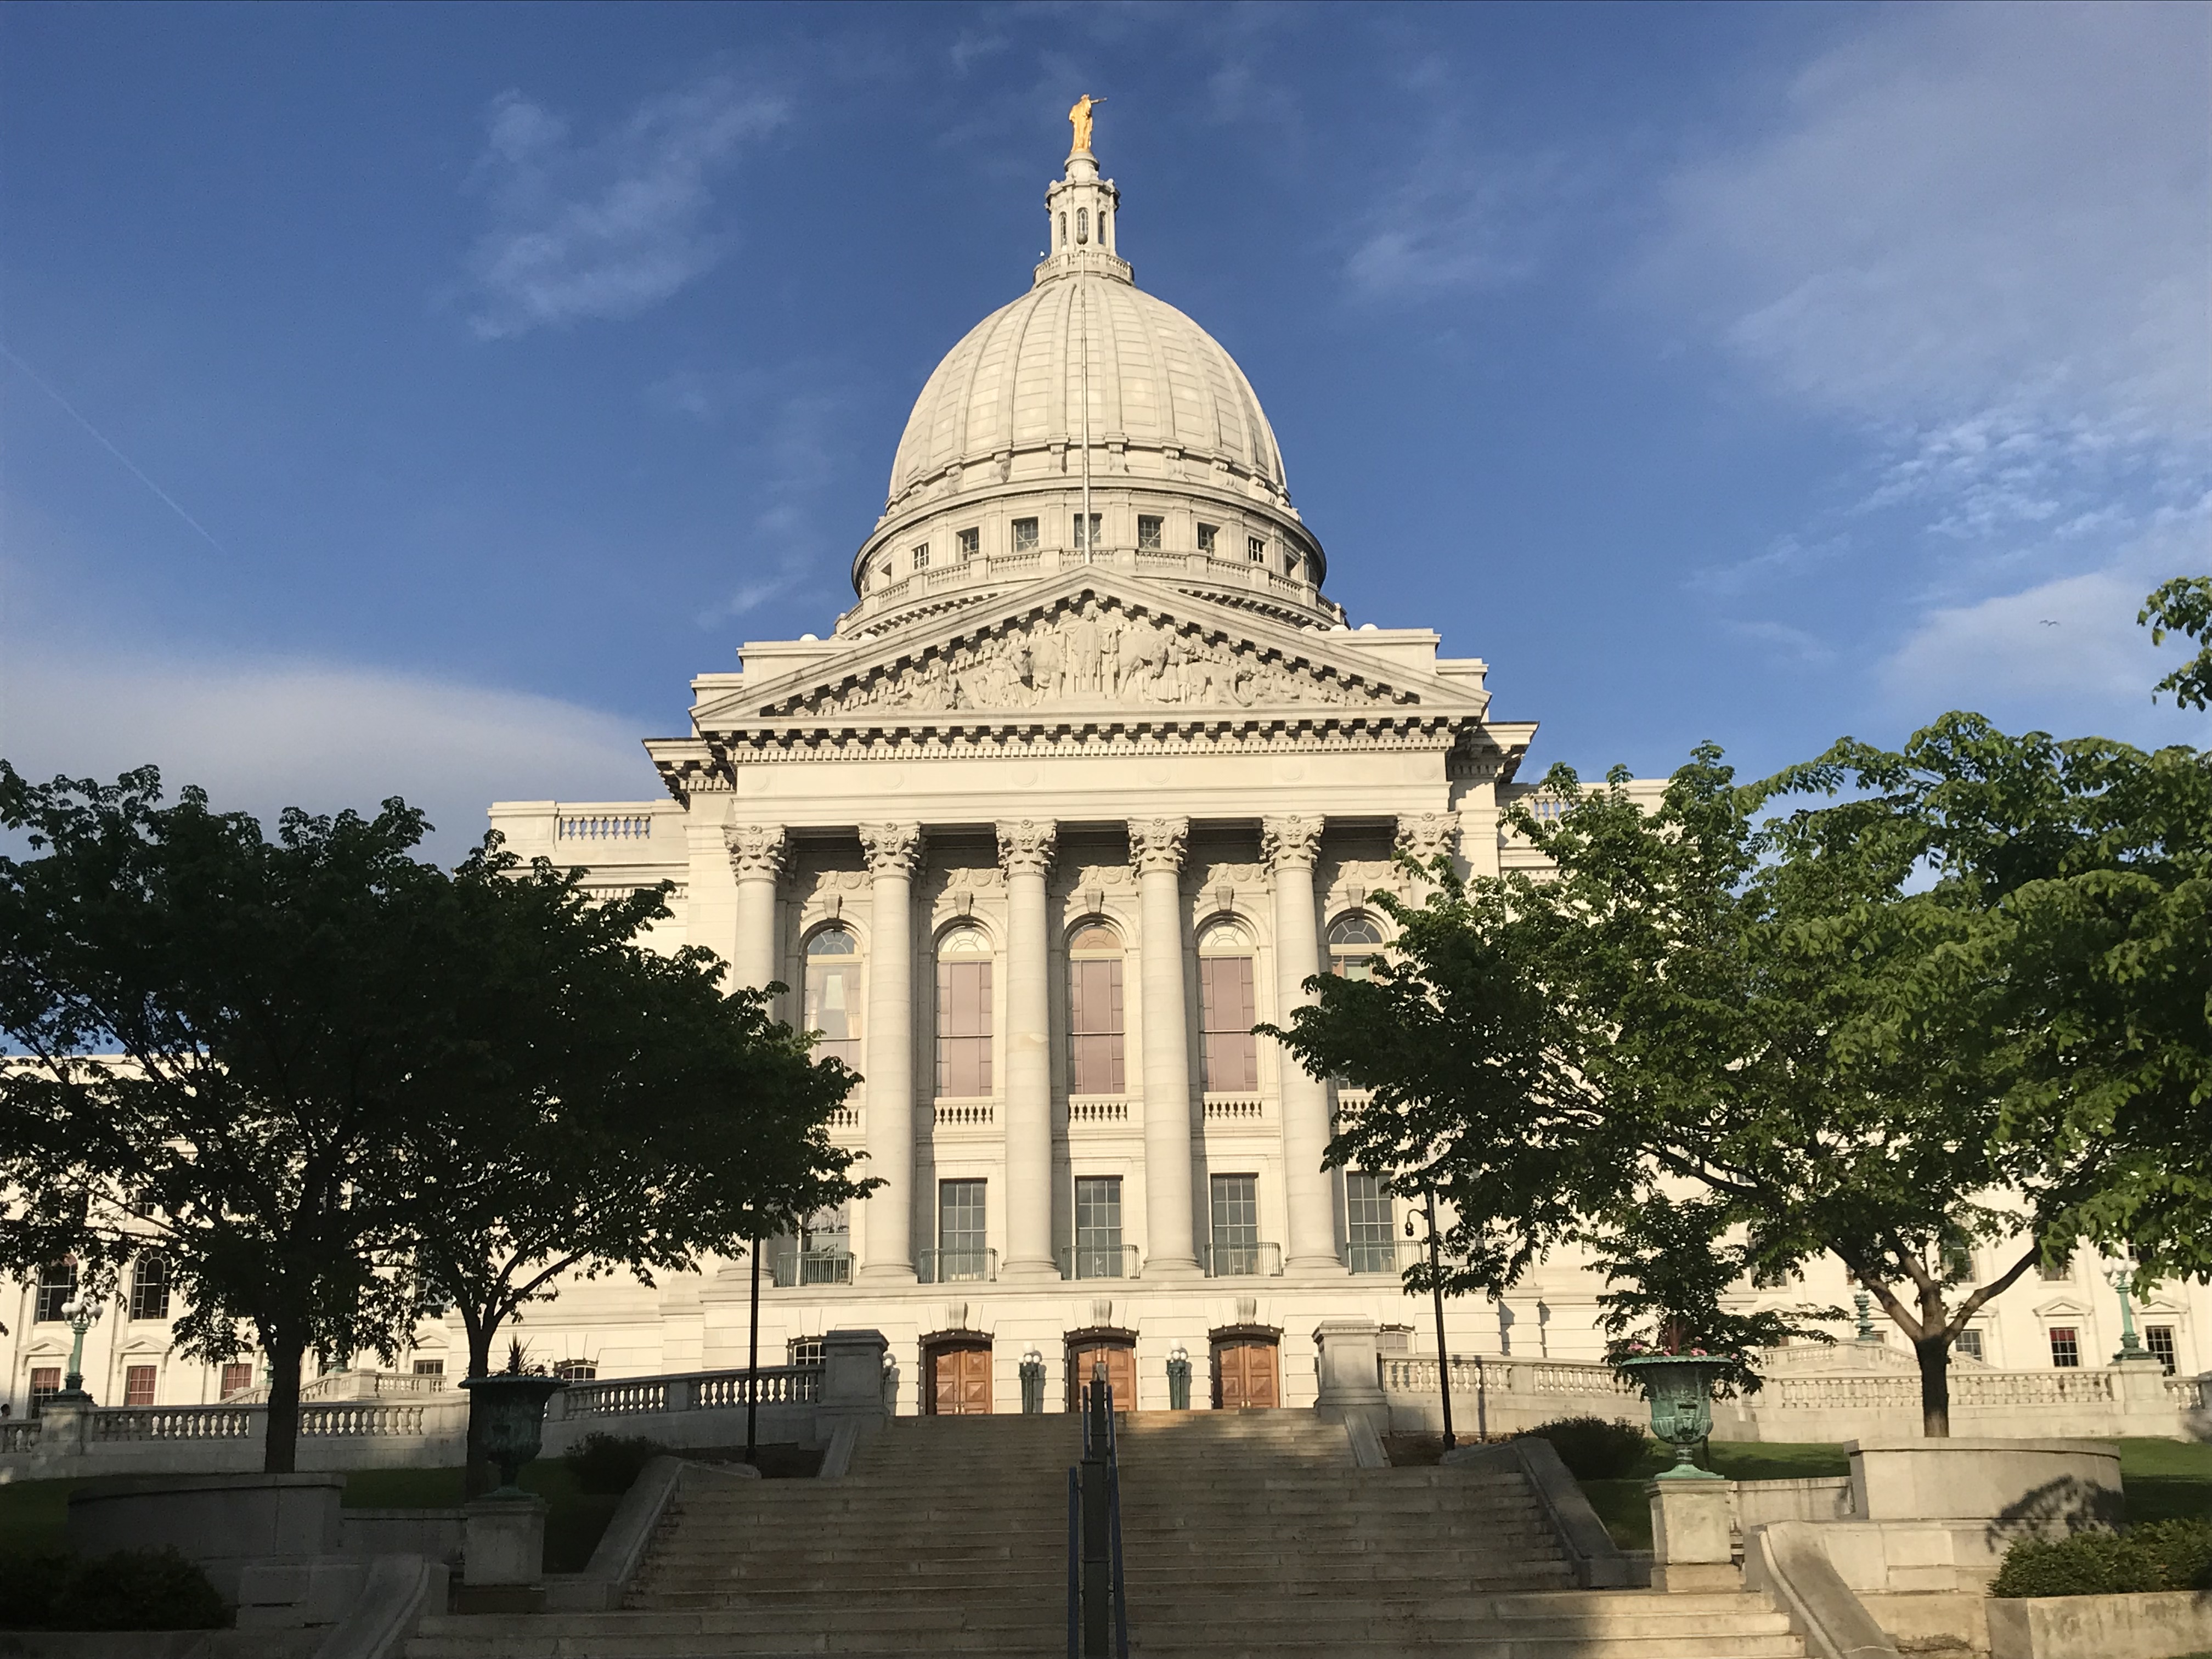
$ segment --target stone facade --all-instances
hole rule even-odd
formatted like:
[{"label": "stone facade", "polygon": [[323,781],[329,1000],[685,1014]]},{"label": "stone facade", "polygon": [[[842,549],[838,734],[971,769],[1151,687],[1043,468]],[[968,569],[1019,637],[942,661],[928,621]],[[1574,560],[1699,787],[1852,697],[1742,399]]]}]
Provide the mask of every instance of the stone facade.
[{"label": "stone facade", "polygon": [[[1292,505],[1281,455],[1249,380],[1195,322],[1138,289],[1119,249],[1120,193],[1079,151],[1047,198],[1050,249],[1027,293],[977,325],[927,380],[898,447],[884,514],[854,559],[854,603],[824,638],[748,642],[738,669],[696,677],[688,732],[647,744],[667,794],[649,803],[501,802],[490,819],[515,853],[581,868],[593,891],[672,883],[673,914],[653,942],[712,948],[740,984],[784,984],[780,1012],[817,1029],[867,1079],[832,1126],[886,1187],[775,1250],[763,1358],[796,1356],[834,1328],[882,1330],[901,1373],[900,1410],[929,1409],[938,1357],[959,1352],[965,1399],[1015,1410],[1024,1352],[1042,1353],[1055,1409],[1078,1348],[1128,1349],[1139,1405],[1164,1405],[1169,1352],[1188,1350],[1205,1405],[1209,1358],[1235,1349],[1234,1391],[1258,1389],[1251,1350],[1279,1342],[1272,1387],[1280,1404],[1315,1400],[1314,1331],[1327,1322],[1374,1322],[1386,1354],[1435,1350],[1425,1305],[1401,1293],[1406,1208],[1321,1166],[1336,1099],[1249,1027],[1291,1014],[1306,979],[1388,947],[1380,893],[1419,894],[1398,854],[1482,875],[1532,861],[1498,827],[1535,726],[1493,716],[1485,662],[1442,655],[1434,631],[1352,624],[1323,591],[1328,557]],[[729,1368],[745,1354],[746,1268],[717,1264],[647,1291],[620,1279],[570,1284],[521,1328],[538,1355],[611,1377]],[[1509,1298],[1450,1306],[1455,1352],[1595,1359],[1594,1281],[1572,1261],[1553,1261]],[[2015,1368],[2045,1363],[2049,1328],[2073,1329],[2092,1367],[2117,1345],[2113,1301],[2086,1263],[2063,1283],[2026,1280],[1990,1316],[1984,1357]],[[112,1405],[141,1354],[161,1404],[216,1399],[218,1377],[169,1353],[167,1326],[114,1310],[88,1346],[89,1386]],[[67,1351],[67,1328],[34,1318],[27,1286],[3,1340],[15,1411]],[[2185,1371],[2201,1365],[2202,1292],[2171,1292],[2157,1311]],[[417,1356],[460,1371],[459,1336],[427,1326]],[[1843,1301],[1841,1273],[1802,1294]]]}]

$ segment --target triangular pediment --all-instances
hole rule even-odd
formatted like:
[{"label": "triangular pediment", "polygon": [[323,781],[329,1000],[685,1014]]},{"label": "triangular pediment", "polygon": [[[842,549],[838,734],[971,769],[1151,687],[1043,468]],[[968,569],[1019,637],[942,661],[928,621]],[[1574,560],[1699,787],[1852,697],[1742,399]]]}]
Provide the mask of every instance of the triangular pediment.
[{"label": "triangular pediment", "polygon": [[1224,716],[1261,711],[1350,713],[1426,710],[1479,717],[1486,696],[1365,655],[1351,632],[1320,634],[1224,610],[1142,581],[1085,572],[877,641],[866,637],[757,686],[750,684],[694,711],[702,732],[855,718],[968,716],[988,723],[1093,714],[1117,717]]}]

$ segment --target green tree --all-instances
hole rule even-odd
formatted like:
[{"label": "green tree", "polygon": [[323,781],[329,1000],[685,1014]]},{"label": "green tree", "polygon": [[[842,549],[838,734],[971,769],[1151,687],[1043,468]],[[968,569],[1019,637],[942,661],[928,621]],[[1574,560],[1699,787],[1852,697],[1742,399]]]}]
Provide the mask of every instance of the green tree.
[{"label": "green tree", "polygon": [[[1768,787],[1741,787],[1709,744],[1646,806],[1619,771],[1598,788],[1556,767],[1544,784],[1557,816],[1512,815],[1553,869],[1462,884],[1446,879],[1420,910],[1389,903],[1401,927],[1393,960],[1370,983],[1322,979],[1285,1037],[1309,1069],[1369,1086],[1373,1103],[1351,1115],[1330,1150],[1333,1161],[1393,1172],[1400,1188],[1436,1186],[1460,1212],[1451,1237],[1458,1285],[1496,1289],[1545,1250],[1659,1192],[1712,1204],[1711,1225],[1741,1230],[1741,1265],[1758,1279],[1778,1284],[1824,1250],[1839,1256],[1911,1340],[1919,1360],[1926,1431],[1948,1432],[1948,1346],[1975,1312],[2035,1262],[2042,1239],[2102,1160],[2100,1148],[2053,1149],[1999,1138],[2001,1091],[1987,1072],[1896,1017],[1917,999],[1984,992],[1971,974],[1972,908],[1906,903],[1917,865],[1913,836],[1875,815],[1867,825],[1816,817],[1762,828]],[[1980,1283],[1961,1282],[1960,1246],[2005,1239],[2024,1227],[2030,1241]]]},{"label": "green tree", "polygon": [[663,889],[644,890],[601,903],[587,900],[576,877],[540,860],[526,868],[493,845],[471,855],[453,877],[466,941],[444,964],[449,991],[469,1030],[483,1034],[490,1064],[453,1075],[459,1091],[433,1115],[434,1136],[407,1149],[423,1195],[413,1260],[427,1291],[459,1312],[468,1338],[468,1375],[486,1375],[500,1332],[531,1304],[556,1296],[561,1279],[626,1271],[647,1285],[661,1273],[695,1270],[704,1254],[732,1254],[780,1219],[848,1200],[880,1183],[852,1179],[855,1155],[830,1143],[826,1122],[859,1079],[838,1061],[812,1058],[811,1039],[770,1018],[768,991],[720,989],[723,963],[700,946],[664,955],[640,947],[641,930],[668,914]]},{"label": "green tree", "polygon": [[374,819],[286,813],[273,842],[250,815],[213,813],[198,789],[165,807],[153,769],[127,774],[113,786],[65,779],[35,787],[0,761],[0,825],[25,836],[33,858],[0,858],[0,1027],[16,1052],[0,1070],[0,1263],[23,1272],[70,1256],[84,1273],[107,1273],[150,1243],[164,1254],[189,1309],[175,1326],[185,1351],[211,1361],[236,1357],[253,1333],[271,1382],[264,1467],[277,1473],[294,1468],[302,1356],[373,1347],[389,1358],[404,1340],[417,1304],[404,1254],[415,1195],[410,1173],[393,1154],[422,1099],[416,1079],[453,1048],[447,1014],[425,996],[425,917],[444,901],[443,876],[408,856],[423,830],[420,814],[392,800]]},{"label": "green tree", "polygon": [[2172,692],[2179,707],[2212,708],[2212,575],[2172,578],[2147,597],[2137,623],[2151,627],[2153,645],[2162,645],[2170,633],[2179,634],[2197,642],[2200,647],[2196,656],[2159,682],[2153,692]]}]

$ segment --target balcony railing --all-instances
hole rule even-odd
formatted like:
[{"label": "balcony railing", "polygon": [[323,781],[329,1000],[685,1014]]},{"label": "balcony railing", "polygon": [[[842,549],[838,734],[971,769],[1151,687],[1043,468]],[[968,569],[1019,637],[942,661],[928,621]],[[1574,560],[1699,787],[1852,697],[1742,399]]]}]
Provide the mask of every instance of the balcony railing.
[{"label": "balcony railing", "polygon": [[805,1251],[789,1250],[778,1254],[772,1261],[773,1284],[778,1287],[851,1284],[854,1258],[848,1250],[817,1249]]},{"label": "balcony railing", "polygon": [[1207,1276],[1216,1278],[1279,1276],[1282,1272],[1280,1246],[1269,1242],[1248,1244],[1210,1246],[1206,1253]]},{"label": "balcony railing", "polygon": [[917,1279],[920,1283],[933,1284],[995,1281],[999,1252],[990,1249],[948,1250],[926,1250],[920,1253],[917,1261]]},{"label": "balcony railing", "polygon": [[1115,1246],[1062,1246],[1057,1253],[1063,1279],[1133,1279],[1139,1275],[1139,1258],[1137,1247],[1131,1245]]},{"label": "balcony railing", "polygon": [[1342,1261],[1352,1274],[1398,1274],[1427,1259],[1425,1241],[1394,1238],[1372,1241],[1347,1241],[1342,1247]]}]

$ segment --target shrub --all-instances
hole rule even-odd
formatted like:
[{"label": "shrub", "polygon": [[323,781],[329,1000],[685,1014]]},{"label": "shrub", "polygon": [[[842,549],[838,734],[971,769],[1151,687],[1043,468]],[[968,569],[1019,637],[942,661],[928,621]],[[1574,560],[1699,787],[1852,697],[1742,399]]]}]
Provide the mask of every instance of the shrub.
[{"label": "shrub", "polygon": [[21,1630],[102,1631],[200,1630],[228,1627],[233,1615],[199,1566],[173,1549],[156,1551],[125,1551],[94,1559],[54,1553],[0,1561],[0,1628]]},{"label": "shrub", "polygon": [[1651,1443],[1644,1429],[1634,1424],[1585,1416],[1559,1419],[1540,1425],[1513,1437],[1542,1437],[1552,1444],[1569,1472],[1579,1480],[1607,1480],[1627,1477],[1646,1459]]},{"label": "shrub", "polygon": [[646,1437],[620,1437],[598,1431],[586,1436],[564,1459],[581,1492],[615,1496],[628,1491],[648,1461],[668,1449],[658,1443]]},{"label": "shrub", "polygon": [[2212,1520],[2172,1520],[2144,1524],[2123,1533],[2084,1532],[2063,1540],[2021,1539],[2010,1547],[1990,1593],[2015,1598],[2138,1593],[2212,1588]]}]

